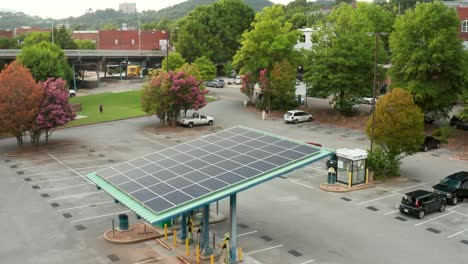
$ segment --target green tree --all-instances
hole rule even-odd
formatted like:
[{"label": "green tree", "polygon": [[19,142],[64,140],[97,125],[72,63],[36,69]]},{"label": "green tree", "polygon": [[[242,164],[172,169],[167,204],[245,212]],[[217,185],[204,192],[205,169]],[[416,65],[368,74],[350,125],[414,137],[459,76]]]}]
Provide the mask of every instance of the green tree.
[{"label": "green tree", "polygon": [[286,60],[274,63],[270,76],[273,100],[272,101],[273,105],[271,109],[280,109],[286,111],[290,107],[295,107],[291,105],[294,101],[295,93],[296,67],[290,63]]},{"label": "green tree", "polygon": [[186,63],[180,67],[177,71],[184,71],[187,76],[191,75],[192,76],[199,82],[203,80],[201,76],[202,76],[198,66],[196,64],[192,63],[193,64],[187,63]]},{"label": "green tree", "polygon": [[66,30],[64,26],[62,26],[62,27],[58,29],[54,28],[54,43],[58,45],[61,49],[77,49],[77,44],[73,41],[72,34],[68,31]]},{"label": "green tree", "polygon": [[179,29],[177,35],[177,40],[176,47],[189,62],[193,62],[198,57],[205,56],[215,63],[218,64],[231,60],[239,46],[242,32],[249,28],[254,16],[254,11],[241,0],[221,0],[211,4],[198,7],[178,23]]},{"label": "green tree", "polygon": [[108,23],[104,24],[101,28],[101,30],[117,30],[118,28],[118,26],[116,24],[112,23]]},{"label": "green tree", "polygon": [[[365,3],[358,3],[357,8],[343,3],[333,10],[316,36],[315,46],[312,51],[306,52],[307,59],[304,65],[306,72],[303,78],[310,88],[309,92],[326,96],[333,95],[336,108],[345,113],[349,113],[352,109],[350,101],[355,97],[372,94],[375,41],[374,37],[368,37],[367,32],[389,32],[392,24],[391,14],[377,5]],[[383,42],[381,40],[378,47],[379,51],[379,63],[383,64],[387,60]]]},{"label": "green tree", "polygon": [[194,61],[194,63],[198,68],[200,72],[201,78],[203,80],[210,80],[215,78],[216,76],[216,67],[207,57],[203,56],[198,58]]},{"label": "green tree", "polygon": [[77,44],[77,49],[84,50],[95,50],[96,48],[96,43],[95,43],[90,40],[81,40],[77,39],[76,41],[75,39],[76,46]]},{"label": "green tree", "polygon": [[19,54],[17,59],[30,70],[34,78],[38,81],[45,81],[50,77],[57,78],[61,78],[68,81],[69,84],[73,77],[73,72],[67,61],[67,59],[63,51],[55,44],[48,42],[42,42],[38,44],[30,46],[24,46]]},{"label": "green tree", "polygon": [[18,45],[16,39],[12,38],[10,38],[0,37],[0,49],[14,49],[18,48]]},{"label": "green tree", "polygon": [[256,14],[254,22],[252,24],[252,30],[245,32],[242,36],[241,47],[234,57],[233,63],[237,68],[241,69],[241,73],[250,73],[250,81],[255,82],[259,80],[260,69],[266,69],[270,72],[275,62],[279,62],[287,59],[295,68],[298,55],[294,47],[300,32],[292,29],[292,24],[286,21],[282,5],[273,5],[273,6],[265,8],[260,12]]},{"label": "green tree", "polygon": [[391,73],[393,86],[403,88],[412,94],[417,105],[425,112],[434,112],[444,116],[451,108],[451,104],[462,91],[463,81],[463,64],[462,45],[458,38],[458,31],[459,21],[455,10],[446,6],[440,2],[418,4],[414,10],[408,10],[404,15],[397,17],[393,33],[390,37],[390,45],[392,53],[392,64]]},{"label": "green tree", "polygon": [[[178,69],[187,62],[185,60],[180,53],[176,52],[172,52],[168,54],[169,62],[169,71],[174,71]],[[163,59],[162,64],[162,68],[164,71],[168,71],[167,66],[167,57]]]},{"label": "green tree", "polygon": [[51,35],[50,33],[40,32],[32,32],[25,37],[23,43],[22,41],[22,46],[30,46],[38,44],[42,42],[51,42]]},{"label": "green tree", "polygon": [[[411,155],[417,151],[423,142],[424,136],[423,114],[418,106],[414,103],[412,94],[396,87],[392,92],[383,96],[377,103],[374,118],[374,129],[373,136],[374,142],[383,153],[384,156],[396,166],[399,166],[401,159],[407,155]],[[370,139],[372,135],[372,117],[367,121],[366,132]],[[389,171],[398,171],[398,168]]]}]

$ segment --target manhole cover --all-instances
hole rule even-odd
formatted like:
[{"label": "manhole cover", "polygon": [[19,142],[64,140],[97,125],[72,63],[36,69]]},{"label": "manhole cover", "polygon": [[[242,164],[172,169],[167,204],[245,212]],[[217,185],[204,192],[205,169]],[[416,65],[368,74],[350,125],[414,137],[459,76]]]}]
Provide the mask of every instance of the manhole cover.
[{"label": "manhole cover", "polygon": [[352,201],[352,199],[345,197],[343,197],[339,198],[345,201]]},{"label": "manhole cover", "polygon": [[96,151],[92,149],[88,151],[92,153]]},{"label": "manhole cover", "polygon": [[20,175],[24,174],[24,172],[22,171],[17,171],[17,174]]},{"label": "manhole cover", "polygon": [[86,227],[80,224],[79,225],[75,225],[75,228],[79,231],[85,230],[86,228]]},{"label": "manhole cover", "polygon": [[40,189],[40,186],[36,185],[33,185],[32,188],[35,189]]},{"label": "manhole cover", "polygon": [[266,235],[262,236],[260,238],[266,241],[270,241],[274,240],[270,237]]},{"label": "manhole cover", "polygon": [[113,254],[107,256],[111,262],[116,262],[120,260],[120,259],[117,255]]},{"label": "manhole cover", "polygon": [[414,179],[410,179],[411,181],[416,182],[422,182],[420,180]]},{"label": "manhole cover", "polygon": [[15,165],[12,165],[9,167],[13,168],[17,168],[17,167],[16,163]]},{"label": "manhole cover", "polygon": [[49,194],[45,193],[44,193],[40,195],[44,198],[50,197]]},{"label": "manhole cover", "polygon": [[51,206],[54,207],[59,207],[59,203],[51,203]]},{"label": "manhole cover", "polygon": [[171,139],[171,137],[169,136],[164,137],[167,139]]},{"label": "manhole cover", "polygon": [[373,206],[370,206],[366,207],[366,208],[372,211],[378,211],[379,209]]},{"label": "manhole cover", "polygon": [[82,148],[86,148],[86,146],[79,146]]},{"label": "manhole cover", "polygon": [[245,224],[239,224],[238,226],[245,229],[246,228],[250,227],[249,226]]},{"label": "manhole cover", "polygon": [[433,233],[437,234],[441,232],[442,231],[432,228],[427,228],[426,230]]},{"label": "manhole cover", "polygon": [[101,157],[105,157],[105,155],[104,154],[100,154],[97,156]]},{"label": "manhole cover", "polygon": [[292,250],[288,251],[288,253],[296,257],[302,256],[303,255],[299,252],[295,250]]},{"label": "manhole cover", "polygon": [[73,216],[69,213],[65,213],[62,215],[66,218],[70,218]]},{"label": "manhole cover", "polygon": [[401,221],[405,221],[409,220],[403,217],[398,216],[394,218]]},{"label": "manhole cover", "polygon": [[111,159],[109,160],[107,161],[111,163],[112,163],[116,162],[115,161]]},{"label": "manhole cover", "polygon": [[23,180],[27,181],[31,181],[31,178],[26,178]]},{"label": "manhole cover", "polygon": [[4,161],[7,163],[12,161],[8,159],[7,159]]}]

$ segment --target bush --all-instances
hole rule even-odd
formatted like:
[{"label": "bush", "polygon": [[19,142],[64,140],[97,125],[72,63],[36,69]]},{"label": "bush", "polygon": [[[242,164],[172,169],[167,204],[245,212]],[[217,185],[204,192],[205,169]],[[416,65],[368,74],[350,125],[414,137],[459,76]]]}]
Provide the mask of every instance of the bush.
[{"label": "bush", "polygon": [[448,143],[448,138],[452,137],[454,135],[455,129],[452,127],[448,125],[445,125],[433,131],[432,135],[438,139],[443,143]]},{"label": "bush", "polygon": [[376,146],[371,153],[369,153],[367,160],[367,165],[369,169],[373,171],[376,179],[384,179],[388,177],[392,177],[399,176],[400,172],[399,170],[401,162],[398,155],[393,155],[385,151],[383,148]]}]

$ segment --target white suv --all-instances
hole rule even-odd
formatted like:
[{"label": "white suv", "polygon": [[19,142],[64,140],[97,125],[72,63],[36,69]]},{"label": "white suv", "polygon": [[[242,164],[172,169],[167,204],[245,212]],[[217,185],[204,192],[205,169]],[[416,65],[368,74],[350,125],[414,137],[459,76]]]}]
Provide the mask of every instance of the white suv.
[{"label": "white suv", "polygon": [[293,110],[286,112],[284,115],[284,121],[287,123],[294,123],[296,124],[300,122],[310,121],[314,120],[313,119],[312,115],[300,110]]}]

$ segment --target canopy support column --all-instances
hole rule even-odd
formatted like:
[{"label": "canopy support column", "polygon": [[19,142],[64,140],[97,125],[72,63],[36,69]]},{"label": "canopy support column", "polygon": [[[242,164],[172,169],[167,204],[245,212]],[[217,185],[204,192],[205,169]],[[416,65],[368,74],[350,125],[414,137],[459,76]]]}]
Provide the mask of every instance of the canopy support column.
[{"label": "canopy support column", "polygon": [[208,256],[212,254],[213,250],[210,248],[209,233],[209,217],[210,209],[209,204],[203,206],[203,220],[201,228],[202,236],[202,242],[201,240],[202,246],[202,253],[204,256]]},{"label": "canopy support column", "polygon": [[230,196],[230,225],[231,223],[230,230],[230,255],[231,261],[233,264],[236,260],[237,246],[236,236],[237,238],[237,208],[236,210],[237,204],[237,198],[236,194],[234,194]]}]

